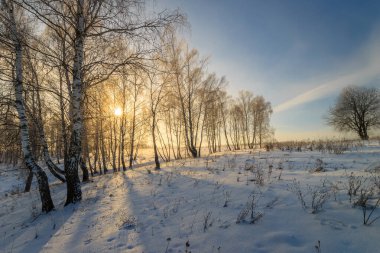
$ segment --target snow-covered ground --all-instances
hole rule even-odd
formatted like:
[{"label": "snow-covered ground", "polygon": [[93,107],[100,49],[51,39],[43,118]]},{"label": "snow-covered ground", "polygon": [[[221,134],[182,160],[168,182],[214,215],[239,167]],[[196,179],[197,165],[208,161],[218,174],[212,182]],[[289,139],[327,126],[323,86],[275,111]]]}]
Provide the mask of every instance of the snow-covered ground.
[{"label": "snow-covered ground", "polygon": [[[245,151],[220,153],[206,158],[181,160],[162,164],[163,169],[158,172],[152,170],[151,166],[143,166],[130,171],[94,177],[91,183],[83,184],[83,202],[63,208],[66,192],[65,185],[57,182],[50,186],[56,210],[48,214],[40,214],[40,203],[36,189],[29,193],[22,193],[23,184],[17,171],[2,172],[0,176],[0,252],[137,252],[141,253],[190,252],[220,253],[269,252],[379,252],[380,219],[369,225],[363,225],[363,214],[362,207],[354,205],[361,197],[365,197],[372,186],[372,193],[367,202],[367,217],[376,203],[380,185],[380,143],[373,143],[347,151],[339,155],[312,151],[292,152],[288,151],[254,152]],[[369,218],[368,224],[380,215],[380,209],[376,209]],[[351,188],[351,201],[348,193]]]}]

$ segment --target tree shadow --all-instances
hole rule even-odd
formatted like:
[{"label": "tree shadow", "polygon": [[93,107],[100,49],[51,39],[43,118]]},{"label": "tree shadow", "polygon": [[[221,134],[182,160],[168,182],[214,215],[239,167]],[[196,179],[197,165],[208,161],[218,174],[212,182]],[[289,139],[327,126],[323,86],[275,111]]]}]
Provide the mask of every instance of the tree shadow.
[{"label": "tree shadow", "polygon": [[[6,252],[38,252],[42,251],[53,252],[101,252],[105,251],[120,252],[130,251],[143,252],[165,252],[166,246],[175,251],[184,250],[185,243],[188,239],[204,232],[210,224],[205,224],[205,217],[210,213],[214,225],[222,230],[234,225],[242,204],[234,197],[248,196],[255,187],[251,181],[248,186],[242,181],[240,185],[224,179],[225,173],[237,173],[244,160],[238,160],[233,168],[223,168],[223,164],[228,167],[227,160],[216,156],[206,158],[181,160],[162,164],[162,170],[156,172],[151,162],[143,163],[131,170],[124,172],[111,173],[93,178],[93,183],[83,185],[83,202],[63,208],[64,199],[66,191],[58,186],[52,188],[52,194],[55,199],[60,199],[59,208],[50,214],[24,221],[25,228],[15,230],[15,234],[9,233],[1,246]],[[227,200],[228,192],[232,193],[231,199]],[[229,239],[220,234],[220,238]],[[212,159],[220,161],[216,163]]]},{"label": "tree shadow", "polygon": [[[142,167],[137,170],[127,172],[126,177],[129,184],[126,196],[129,200],[130,214],[135,216],[140,221],[137,226],[141,244],[145,247],[146,252],[165,252],[166,246],[174,252],[185,252],[186,242],[191,238],[191,242],[201,242],[202,234],[209,229],[216,233],[218,237],[209,237],[229,241],[228,235],[223,235],[224,230],[231,226],[236,226],[236,218],[252,192],[259,187],[251,181],[236,183],[236,178],[230,178],[230,181],[223,179],[226,173],[237,174],[245,159],[238,160],[236,168],[231,169],[227,168],[223,169],[224,160],[213,165],[206,159],[198,159],[184,160],[173,163],[163,164],[161,171],[149,170],[149,167]],[[203,252],[213,249],[198,248]],[[218,227],[217,231],[210,227]]]},{"label": "tree shadow", "polygon": [[[58,232],[64,229],[71,217],[75,215],[80,210],[82,203],[71,205],[64,207],[64,203],[66,195],[66,184],[53,184],[50,189],[55,205],[55,210],[46,214],[40,212],[39,193],[36,188],[29,193],[25,193],[21,196],[17,196],[12,203],[8,203],[6,208],[11,211],[0,219],[4,222],[1,227],[2,232],[0,244],[1,252],[40,252],[44,247],[49,250],[49,241],[53,238],[61,236]],[[85,184],[81,186],[84,194],[92,184]]]}]

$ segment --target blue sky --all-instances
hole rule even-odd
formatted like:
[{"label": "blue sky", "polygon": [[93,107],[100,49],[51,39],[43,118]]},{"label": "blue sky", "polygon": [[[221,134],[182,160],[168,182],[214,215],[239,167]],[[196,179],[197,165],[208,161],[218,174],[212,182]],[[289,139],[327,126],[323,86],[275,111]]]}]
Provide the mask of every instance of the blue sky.
[{"label": "blue sky", "polygon": [[198,49],[202,54],[211,56],[209,71],[215,72],[220,76],[226,76],[230,84],[227,90],[235,96],[239,90],[246,89],[263,96],[272,103],[274,110],[272,124],[276,131],[276,138],[280,140],[330,137],[332,136],[340,137],[344,136],[325,125],[323,117],[343,87],[350,85],[359,85],[380,87],[380,1],[331,0],[327,1],[317,0],[169,0],[155,0],[157,8],[182,9],[187,15],[191,30],[188,40],[190,45]]}]

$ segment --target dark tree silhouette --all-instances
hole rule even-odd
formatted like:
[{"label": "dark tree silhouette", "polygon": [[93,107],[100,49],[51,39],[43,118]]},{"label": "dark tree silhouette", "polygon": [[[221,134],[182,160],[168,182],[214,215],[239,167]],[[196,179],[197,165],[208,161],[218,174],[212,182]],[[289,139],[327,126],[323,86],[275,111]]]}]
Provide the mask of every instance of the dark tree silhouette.
[{"label": "dark tree silhouette", "polygon": [[368,140],[368,131],[372,128],[380,127],[380,93],[378,89],[374,88],[358,87],[353,86],[343,89],[335,105],[330,108],[328,117],[327,118],[327,123],[340,131],[352,131],[358,134],[362,140]]}]

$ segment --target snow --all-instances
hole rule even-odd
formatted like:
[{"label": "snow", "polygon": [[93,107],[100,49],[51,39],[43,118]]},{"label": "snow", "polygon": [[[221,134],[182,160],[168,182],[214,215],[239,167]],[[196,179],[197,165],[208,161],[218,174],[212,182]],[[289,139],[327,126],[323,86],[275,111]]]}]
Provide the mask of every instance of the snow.
[{"label": "snow", "polygon": [[[321,252],[377,252],[380,244],[377,240],[380,232],[380,221],[376,221],[369,226],[363,225],[362,208],[352,206],[359,196],[354,196],[351,204],[347,193],[351,171],[355,177],[363,176],[362,188],[367,189],[380,172],[368,168],[378,168],[380,163],[380,145],[371,143],[353,148],[339,155],[305,150],[301,152],[279,151],[257,151],[223,152],[205,158],[180,160],[162,164],[162,171],[154,171],[152,164],[124,172],[93,177],[92,182],[82,185],[83,201],[79,204],[63,207],[66,191],[64,183],[55,182],[50,186],[56,210],[48,214],[41,214],[38,194],[35,185],[30,193],[21,193],[23,188],[22,179],[14,169],[6,171],[2,168],[0,188],[0,252],[142,252],[146,253],[163,252],[205,252],[209,253],[252,252],[258,253],[271,252],[317,252],[315,246],[320,242]],[[314,213],[312,206],[312,192],[326,193],[328,197],[321,209]],[[305,203],[304,209],[297,195],[298,188],[303,195]],[[370,220],[380,215],[380,210],[376,209]],[[252,204],[255,222],[251,223],[251,208]],[[316,167],[324,167],[320,172],[315,172]]]}]

